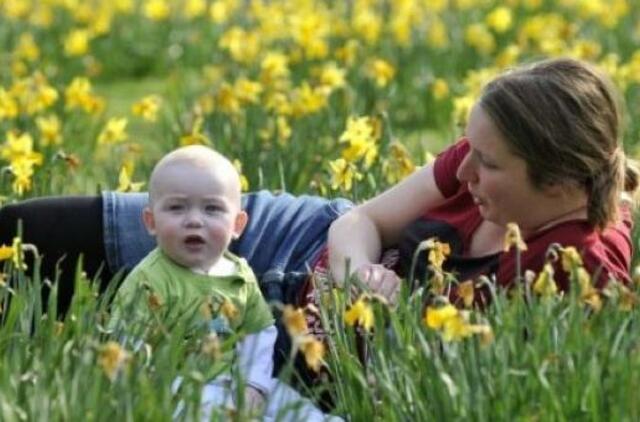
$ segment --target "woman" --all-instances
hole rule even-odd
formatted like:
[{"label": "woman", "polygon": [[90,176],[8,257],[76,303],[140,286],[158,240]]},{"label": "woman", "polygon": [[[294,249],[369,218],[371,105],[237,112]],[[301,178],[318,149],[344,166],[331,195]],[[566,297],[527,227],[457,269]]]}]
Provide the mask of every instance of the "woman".
[{"label": "woman", "polygon": [[[329,233],[329,262],[334,278],[344,276],[346,259],[372,289],[394,299],[400,279],[395,272],[377,263],[384,249],[396,245],[400,248],[400,272],[405,275],[414,251],[420,241],[434,236],[450,245],[451,253],[443,269],[456,273],[461,281],[484,275],[494,275],[498,286],[510,286],[516,278],[516,250],[502,251],[507,223],[516,222],[529,249],[521,253],[521,268],[539,271],[543,266],[547,249],[553,243],[577,247],[590,274],[598,274],[596,285],[601,288],[611,277],[628,283],[632,248],[630,234],[632,222],[629,202],[623,201],[623,193],[632,194],[638,186],[638,174],[620,146],[621,120],[617,95],[610,82],[589,65],[572,59],[558,59],[538,63],[503,74],[488,84],[471,112],[464,137],[438,157],[433,165],[425,167],[388,191],[357,207],[334,222]],[[567,275],[556,265],[556,282],[567,289]]]}]

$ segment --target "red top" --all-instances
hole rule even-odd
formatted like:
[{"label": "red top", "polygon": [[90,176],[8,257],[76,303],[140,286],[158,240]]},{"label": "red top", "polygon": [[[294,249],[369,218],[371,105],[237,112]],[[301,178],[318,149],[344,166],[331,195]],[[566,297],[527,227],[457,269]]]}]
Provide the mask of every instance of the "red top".
[{"label": "red top", "polygon": [[[442,152],[437,158],[434,164],[434,172],[436,184],[446,199],[444,204],[424,214],[423,224],[435,224],[449,229],[444,231],[450,239],[440,238],[440,241],[453,243],[452,254],[448,260],[453,260],[453,268],[444,268],[449,271],[469,272],[465,264],[483,261],[471,271],[476,274],[495,274],[497,283],[502,286],[509,286],[513,281],[516,274],[515,249],[482,258],[465,257],[472,235],[482,220],[478,207],[474,203],[466,183],[461,183],[455,175],[460,164],[470,149],[468,141],[462,140]],[[615,224],[611,224],[602,231],[596,230],[584,220],[569,220],[532,234],[525,240],[528,250],[521,252],[521,263],[522,271],[528,269],[539,272],[543,267],[547,250],[551,244],[558,243],[564,247],[573,246],[580,252],[586,269],[597,278],[596,287],[603,287],[611,277],[626,283],[630,282],[629,272],[632,252],[631,234],[632,220],[628,206],[621,209],[621,220]],[[555,279],[561,289],[568,288],[567,275],[557,262],[555,268]]]}]

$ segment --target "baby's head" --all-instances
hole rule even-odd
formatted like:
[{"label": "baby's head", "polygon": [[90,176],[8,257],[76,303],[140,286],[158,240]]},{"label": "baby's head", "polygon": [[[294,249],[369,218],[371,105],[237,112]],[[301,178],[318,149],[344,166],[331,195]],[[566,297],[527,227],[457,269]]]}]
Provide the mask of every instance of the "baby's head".
[{"label": "baby's head", "polygon": [[149,204],[143,212],[143,219],[149,233],[155,236],[159,247],[177,264],[196,270],[207,272],[218,260],[233,238],[241,234],[247,222],[247,215],[241,208],[240,178],[237,171],[228,159],[208,147],[196,145],[179,148],[166,155],[158,162],[153,170],[149,184]]}]

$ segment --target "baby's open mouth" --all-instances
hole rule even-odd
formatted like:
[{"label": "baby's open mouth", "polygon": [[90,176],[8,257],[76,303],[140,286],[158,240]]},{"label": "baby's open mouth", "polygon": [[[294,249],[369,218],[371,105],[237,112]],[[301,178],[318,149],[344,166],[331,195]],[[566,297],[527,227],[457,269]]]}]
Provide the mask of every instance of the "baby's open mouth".
[{"label": "baby's open mouth", "polygon": [[204,244],[205,242],[204,238],[200,236],[196,235],[190,235],[185,238],[184,242],[188,245],[197,245]]}]

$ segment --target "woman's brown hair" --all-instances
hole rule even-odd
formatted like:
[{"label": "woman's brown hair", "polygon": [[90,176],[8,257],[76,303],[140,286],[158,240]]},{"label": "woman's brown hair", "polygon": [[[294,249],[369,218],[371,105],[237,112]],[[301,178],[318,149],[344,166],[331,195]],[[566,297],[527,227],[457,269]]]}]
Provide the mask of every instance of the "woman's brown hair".
[{"label": "woman's brown hair", "polygon": [[488,114],[504,136],[512,152],[526,161],[530,181],[538,188],[554,184],[576,184],[585,190],[588,196],[587,212],[589,221],[593,226],[601,229],[617,218],[619,202],[623,191],[632,193],[638,188],[639,174],[635,162],[626,158],[621,145],[621,110],[622,100],[610,80],[591,65],[574,59],[562,58],[540,62],[510,71],[496,78],[486,86],[480,99],[480,105]]}]

